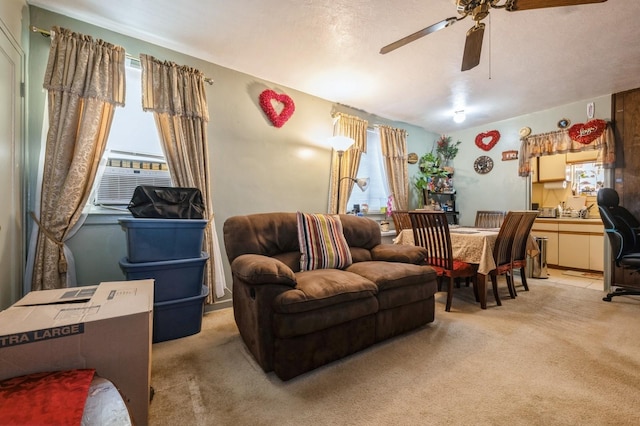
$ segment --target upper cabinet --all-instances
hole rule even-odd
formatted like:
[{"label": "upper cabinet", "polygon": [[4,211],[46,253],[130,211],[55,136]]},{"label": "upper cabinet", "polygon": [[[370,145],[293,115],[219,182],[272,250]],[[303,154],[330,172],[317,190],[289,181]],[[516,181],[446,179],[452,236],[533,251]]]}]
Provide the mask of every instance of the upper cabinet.
[{"label": "upper cabinet", "polygon": [[588,151],[572,152],[568,152],[566,155],[566,163],[569,164],[591,162],[596,162],[600,150],[586,150]]},{"label": "upper cabinet", "polygon": [[538,157],[538,182],[549,182],[566,180],[566,171],[565,154],[559,154],[555,155],[549,155]]}]

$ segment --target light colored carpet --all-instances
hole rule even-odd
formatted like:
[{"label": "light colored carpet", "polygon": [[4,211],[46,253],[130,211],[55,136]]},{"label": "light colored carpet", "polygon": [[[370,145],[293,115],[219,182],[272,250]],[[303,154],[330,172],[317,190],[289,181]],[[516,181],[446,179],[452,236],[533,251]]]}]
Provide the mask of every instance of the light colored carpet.
[{"label": "light colored carpet", "polygon": [[241,341],[230,309],[206,313],[200,334],[153,345],[152,386],[156,389],[150,412],[151,425],[555,425],[640,425],[640,297],[617,297],[610,303],[602,301],[603,292],[557,284],[546,280],[529,283],[531,291],[519,290],[517,299],[511,301],[505,293],[502,307],[496,307],[490,294],[488,310],[481,310],[474,300],[470,288],[456,289],[451,313],[444,312],[445,292],[436,295],[436,322],[286,382],[280,381],[273,373],[265,374],[253,360]]}]

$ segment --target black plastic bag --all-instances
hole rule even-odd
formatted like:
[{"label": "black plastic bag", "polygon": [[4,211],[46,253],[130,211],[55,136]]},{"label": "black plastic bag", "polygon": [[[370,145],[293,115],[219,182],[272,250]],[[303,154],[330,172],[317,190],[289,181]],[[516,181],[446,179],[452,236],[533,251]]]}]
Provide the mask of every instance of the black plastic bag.
[{"label": "black plastic bag", "polygon": [[205,210],[201,192],[198,188],[167,187],[145,186],[137,186],[134,191],[132,198],[127,208],[135,218],[181,219],[203,219],[204,211]]}]

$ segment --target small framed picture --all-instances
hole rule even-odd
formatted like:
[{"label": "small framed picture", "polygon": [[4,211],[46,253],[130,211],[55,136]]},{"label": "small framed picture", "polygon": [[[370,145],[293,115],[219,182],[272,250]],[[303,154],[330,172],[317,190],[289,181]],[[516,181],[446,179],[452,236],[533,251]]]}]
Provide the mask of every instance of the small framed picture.
[{"label": "small framed picture", "polygon": [[558,128],[563,129],[568,128],[571,122],[569,119],[564,118],[560,120],[559,120],[557,124]]},{"label": "small framed picture", "polygon": [[511,150],[507,151],[503,151],[502,154],[502,161],[517,160],[518,158],[518,151],[516,150]]}]

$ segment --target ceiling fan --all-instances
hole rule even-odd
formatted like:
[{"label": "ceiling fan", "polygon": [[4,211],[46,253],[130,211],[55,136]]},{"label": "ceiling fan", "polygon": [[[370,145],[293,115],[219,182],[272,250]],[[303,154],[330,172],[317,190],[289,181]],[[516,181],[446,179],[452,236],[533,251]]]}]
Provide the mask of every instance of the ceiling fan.
[{"label": "ceiling fan", "polygon": [[461,71],[470,70],[479,64],[485,25],[481,21],[488,16],[490,8],[505,9],[510,12],[524,10],[564,6],[569,6],[604,2],[608,0],[456,0],[457,11],[460,17],[451,17],[434,24],[385,46],[380,50],[380,54],[385,54],[436,31],[448,27],[469,16],[475,21],[475,25],[467,31],[462,63]]}]

